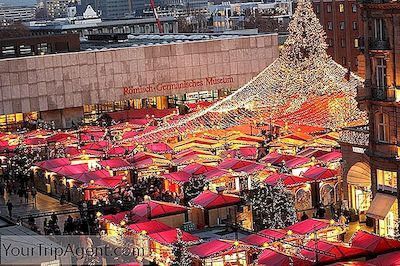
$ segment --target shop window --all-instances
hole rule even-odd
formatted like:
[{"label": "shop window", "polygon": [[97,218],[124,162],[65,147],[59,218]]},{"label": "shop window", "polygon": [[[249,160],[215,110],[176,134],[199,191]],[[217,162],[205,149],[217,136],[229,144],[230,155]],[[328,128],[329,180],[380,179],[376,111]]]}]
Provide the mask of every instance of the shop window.
[{"label": "shop window", "polygon": [[388,187],[393,188],[397,188],[397,172],[387,171],[379,169],[377,169],[378,187],[379,188],[384,189]]},{"label": "shop window", "polygon": [[331,13],[332,11],[332,5],[331,4],[327,4],[326,7],[326,9],[327,13]]},{"label": "shop window", "polygon": [[344,4],[340,3],[342,4],[339,4],[339,12],[342,13],[344,12]]},{"label": "shop window", "polygon": [[389,116],[385,113],[379,112],[376,114],[376,118],[377,132],[377,140],[380,142],[388,142],[389,140]]}]

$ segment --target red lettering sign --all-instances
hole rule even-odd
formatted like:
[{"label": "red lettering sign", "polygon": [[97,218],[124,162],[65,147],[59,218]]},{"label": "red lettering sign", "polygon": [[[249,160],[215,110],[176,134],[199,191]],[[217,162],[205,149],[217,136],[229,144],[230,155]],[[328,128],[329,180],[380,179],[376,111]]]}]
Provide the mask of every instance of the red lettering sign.
[{"label": "red lettering sign", "polygon": [[208,77],[203,79],[191,80],[187,80],[179,82],[167,83],[162,83],[158,84],[139,87],[123,87],[123,95],[128,95],[145,93],[156,92],[169,92],[179,90],[184,90],[190,88],[199,88],[205,86],[214,86],[220,84],[229,84],[234,82],[234,78],[231,76],[226,76],[222,77]]}]

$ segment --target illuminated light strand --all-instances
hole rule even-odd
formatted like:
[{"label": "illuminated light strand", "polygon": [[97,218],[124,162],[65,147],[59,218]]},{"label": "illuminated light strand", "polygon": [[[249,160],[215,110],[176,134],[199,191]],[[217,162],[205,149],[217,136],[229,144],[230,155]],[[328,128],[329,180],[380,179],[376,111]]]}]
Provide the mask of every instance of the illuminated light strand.
[{"label": "illuminated light strand", "polygon": [[[327,47],[325,33],[313,11],[310,0],[299,0],[295,13],[289,25],[289,35],[279,57],[259,74],[237,91],[207,108],[188,115],[178,120],[167,123],[152,131],[133,137],[139,140],[149,142],[176,135],[176,131],[181,132],[187,131],[194,132],[215,128],[227,128],[254,121],[259,122],[264,119],[281,120],[289,123],[319,126],[327,128],[340,128],[350,124],[365,123],[367,117],[357,107],[355,99],[357,88],[363,86],[363,80],[359,77],[350,72],[347,78],[348,70],[339,65],[326,54]],[[312,100],[322,96],[320,104]],[[311,101],[313,105],[307,104]]]}]

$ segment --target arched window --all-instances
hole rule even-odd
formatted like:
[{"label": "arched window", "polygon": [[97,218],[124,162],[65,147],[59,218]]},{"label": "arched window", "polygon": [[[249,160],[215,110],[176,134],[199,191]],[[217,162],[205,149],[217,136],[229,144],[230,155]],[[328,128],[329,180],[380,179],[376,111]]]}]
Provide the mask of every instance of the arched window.
[{"label": "arched window", "polygon": [[385,113],[381,112],[377,112],[375,118],[376,122],[377,140],[380,142],[389,142],[389,116]]}]

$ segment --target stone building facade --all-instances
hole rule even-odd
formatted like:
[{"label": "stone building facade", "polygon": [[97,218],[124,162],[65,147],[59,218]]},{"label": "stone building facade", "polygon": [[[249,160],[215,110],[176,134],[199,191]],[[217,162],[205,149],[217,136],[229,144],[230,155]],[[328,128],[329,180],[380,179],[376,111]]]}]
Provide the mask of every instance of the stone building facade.
[{"label": "stone building facade", "polygon": [[92,104],[121,101],[131,99],[141,99],[149,97],[175,95],[191,92],[224,89],[228,88],[236,89],[243,85],[269,65],[278,55],[278,36],[274,34],[266,35],[249,36],[180,43],[145,46],[49,55],[0,60],[0,115],[19,113],[40,112],[41,119],[58,121],[59,126],[68,127],[73,119],[81,117],[83,112],[83,106]]}]

